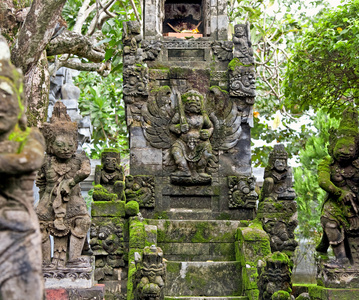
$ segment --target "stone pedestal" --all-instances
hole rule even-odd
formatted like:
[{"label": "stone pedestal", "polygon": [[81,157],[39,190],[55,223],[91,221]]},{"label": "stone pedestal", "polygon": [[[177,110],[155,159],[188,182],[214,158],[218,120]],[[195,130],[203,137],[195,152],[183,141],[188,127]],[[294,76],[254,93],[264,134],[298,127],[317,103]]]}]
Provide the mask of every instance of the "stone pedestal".
[{"label": "stone pedestal", "polygon": [[94,258],[88,258],[91,259],[92,263],[91,267],[87,268],[65,268],[53,270],[49,269],[43,269],[43,273],[45,282],[45,288],[48,289],[84,289],[91,288],[95,285],[94,276],[94,268],[95,270],[94,262]]}]

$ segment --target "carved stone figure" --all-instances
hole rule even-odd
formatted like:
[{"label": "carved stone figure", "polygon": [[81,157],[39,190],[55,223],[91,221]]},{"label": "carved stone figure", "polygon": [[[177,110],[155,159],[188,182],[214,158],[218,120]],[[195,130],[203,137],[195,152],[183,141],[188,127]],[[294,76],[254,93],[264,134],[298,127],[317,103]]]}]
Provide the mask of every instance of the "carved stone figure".
[{"label": "carved stone figure", "polygon": [[296,195],[292,187],[292,173],[291,168],[287,165],[288,156],[283,144],[276,144],[269,156],[268,166],[265,168],[264,181],[261,193],[261,198],[258,207],[258,213],[257,215],[262,222],[263,228],[270,237],[271,251],[285,251],[291,257],[298,244],[294,236],[294,230],[298,224],[297,215],[297,208],[295,200]]},{"label": "carved stone figure", "polygon": [[153,245],[150,247],[145,247],[143,251],[142,262],[139,258],[139,254],[134,256],[137,257],[136,266],[137,270],[135,276],[135,299],[152,300],[159,300],[164,299],[163,289],[165,284],[166,276],[166,265],[163,259],[163,254],[162,249]]},{"label": "carved stone figure", "polygon": [[287,255],[279,252],[276,252],[266,257],[266,265],[261,269],[258,282],[259,294],[259,299],[268,300],[274,299],[278,299],[277,297],[272,298],[272,296],[280,291],[285,295],[287,295],[287,298],[283,297],[279,297],[279,299],[291,299],[289,294],[292,290],[291,274],[290,265],[290,261]]},{"label": "carved stone figure", "polygon": [[148,93],[147,87],[148,79],[148,69],[144,67],[136,66],[137,67],[132,66],[125,69],[123,73],[123,83],[124,81],[123,91],[124,95],[129,96],[134,96],[147,95]]},{"label": "carved stone figure", "polygon": [[229,41],[215,41],[214,43],[213,41],[212,48],[214,53],[220,61],[229,61],[233,59],[233,42]]},{"label": "carved stone figure", "polygon": [[270,197],[274,200],[286,199],[289,200],[294,199],[296,195],[292,187],[292,173],[291,168],[287,165],[288,155],[285,149],[283,144],[276,144],[272,152],[270,153],[268,165],[265,169],[263,186],[262,193],[262,197]]},{"label": "carved stone figure", "polygon": [[249,34],[249,24],[245,25],[246,24],[238,24],[234,26],[234,33],[233,37],[234,51],[233,56],[237,58],[239,58],[240,62],[244,64],[245,65],[253,64],[254,61],[253,56],[253,50],[251,46],[252,46]]},{"label": "carved stone figure", "polygon": [[[46,140],[46,153],[45,161],[38,174],[36,183],[40,190],[40,200],[36,209],[37,214],[39,218],[42,235],[44,267],[48,269],[55,269],[67,267],[89,267],[89,263],[87,259],[81,257],[86,235],[91,223],[84,199],[82,198],[79,183],[89,176],[90,172],[90,160],[83,154],[79,154],[75,153],[77,148],[77,123],[72,123],[66,112],[66,107],[59,101],[55,104],[51,122],[43,125],[42,131]],[[51,251],[49,235],[54,236],[54,254],[50,264],[50,255]]]},{"label": "carved stone figure", "polygon": [[[346,266],[351,262],[353,264],[358,264],[359,262],[352,259],[357,255],[357,244],[356,237],[359,236],[359,203],[358,199],[359,177],[359,169],[358,146],[359,137],[358,130],[358,114],[354,109],[348,108],[343,113],[343,118],[338,129],[331,129],[330,134],[330,142],[328,148],[329,156],[320,163],[318,169],[319,185],[328,193],[322,209],[321,221],[323,229],[323,234],[321,243],[317,247],[318,252],[326,252],[330,244],[335,255],[335,260],[324,265],[328,268],[338,268]],[[349,243],[349,247],[345,246]]]},{"label": "carved stone figure", "polygon": [[140,207],[155,207],[155,200],[154,187],[155,185],[153,176],[134,176],[130,175],[126,177],[126,189],[125,191],[126,195],[126,199],[128,202],[133,200],[138,202]]},{"label": "carved stone figure", "polygon": [[208,173],[207,169],[207,165],[213,163],[213,157],[211,144],[209,140],[213,132],[213,125],[203,107],[203,96],[197,91],[191,90],[178,97],[179,105],[179,110],[172,119],[170,130],[179,137],[172,146],[171,153],[177,166],[177,170],[171,174],[172,181],[186,182],[188,177],[197,182],[206,183],[211,181],[211,177]]},{"label": "carved stone figure", "polygon": [[33,184],[35,177],[35,171],[41,167],[45,145],[43,137],[37,129],[26,128],[25,104],[22,92],[22,75],[10,62],[10,52],[5,39],[0,34],[0,173],[0,222],[1,226],[0,233],[1,244],[0,249],[0,299],[30,299],[39,300],[43,299],[43,282],[41,270],[41,235],[38,220],[33,207]]},{"label": "carved stone figure", "polygon": [[[169,86],[164,86],[157,89],[154,96],[142,109],[144,136],[154,148],[170,149],[163,162],[167,166],[175,165],[175,170],[171,174],[171,182],[177,184],[193,185],[209,184],[212,179],[210,174],[214,172],[218,166],[218,159],[214,153],[220,150],[229,150],[237,144],[241,133],[241,117],[238,112],[237,106],[231,101],[227,92],[218,87],[212,87],[208,93],[206,107],[204,103],[204,96],[196,90],[191,89],[182,95],[178,92],[172,92]],[[176,96],[176,104],[174,109],[171,104],[171,96]]]},{"label": "carved stone figure", "polygon": [[[95,186],[93,196],[93,201],[119,200],[125,201],[124,187],[125,189],[124,176],[124,171],[121,165],[121,159],[119,151],[112,149],[105,149],[101,155],[101,165],[96,166],[95,175]],[[111,195],[115,194],[116,196]]]}]

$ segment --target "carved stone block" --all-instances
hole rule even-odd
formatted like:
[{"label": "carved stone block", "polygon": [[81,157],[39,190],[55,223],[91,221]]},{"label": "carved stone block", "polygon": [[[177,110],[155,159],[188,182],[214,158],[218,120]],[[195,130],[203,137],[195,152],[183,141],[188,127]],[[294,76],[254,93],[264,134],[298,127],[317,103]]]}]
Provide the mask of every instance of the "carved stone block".
[{"label": "carved stone block", "polygon": [[255,208],[258,197],[257,193],[255,191],[255,178],[252,176],[228,176],[228,184],[229,192],[228,196],[229,202],[229,208]]},{"label": "carved stone block", "polygon": [[155,207],[154,179],[154,176],[144,176],[140,175],[136,176],[128,175],[130,176],[126,176],[126,188],[125,192],[127,201],[131,201],[133,200],[138,202],[141,207]]}]

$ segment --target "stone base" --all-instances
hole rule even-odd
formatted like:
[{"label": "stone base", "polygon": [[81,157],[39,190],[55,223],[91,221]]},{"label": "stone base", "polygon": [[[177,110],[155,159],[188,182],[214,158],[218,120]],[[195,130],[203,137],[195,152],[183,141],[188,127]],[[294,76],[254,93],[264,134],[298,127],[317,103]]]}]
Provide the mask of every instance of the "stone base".
[{"label": "stone base", "polygon": [[325,267],[321,264],[318,269],[317,281],[322,285],[327,288],[359,288],[359,268],[349,266],[345,268],[338,268],[330,269]]},{"label": "stone base", "polygon": [[93,261],[91,267],[77,268],[68,268],[54,269],[44,268],[43,273],[45,284],[45,289],[86,289],[91,288],[95,285],[94,276],[94,265]]},{"label": "stone base", "polygon": [[98,284],[91,288],[85,289],[66,289],[62,288],[56,289],[46,289],[46,299],[49,300],[68,300],[91,299],[96,299],[100,300],[104,299],[105,293],[105,285],[101,284]]},{"label": "stone base", "polygon": [[353,300],[358,299],[359,291],[359,289],[349,289],[351,288],[344,289],[326,288],[319,286],[309,286],[308,290],[310,297],[310,299],[315,300],[342,300],[349,299]]}]

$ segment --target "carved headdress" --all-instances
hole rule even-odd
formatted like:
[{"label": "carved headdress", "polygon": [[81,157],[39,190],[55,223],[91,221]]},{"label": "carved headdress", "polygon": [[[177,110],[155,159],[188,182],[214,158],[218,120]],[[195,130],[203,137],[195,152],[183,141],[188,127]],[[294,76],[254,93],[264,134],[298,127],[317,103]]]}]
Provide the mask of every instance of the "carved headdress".
[{"label": "carved headdress", "polygon": [[45,138],[46,142],[46,152],[51,155],[51,145],[55,140],[57,136],[62,135],[67,135],[72,137],[77,149],[78,139],[78,127],[76,122],[72,122],[70,117],[67,113],[67,109],[65,105],[61,101],[57,101],[54,106],[52,116],[49,123],[44,123],[40,129]]},{"label": "carved headdress", "polygon": [[276,159],[282,159],[287,160],[288,158],[288,154],[285,149],[285,146],[282,144],[276,144],[273,149],[271,153],[270,151],[268,165],[266,169],[271,169],[274,167],[274,163]]},{"label": "carved headdress", "polygon": [[331,128],[329,131],[330,134],[329,139],[328,152],[333,158],[333,152],[337,141],[342,138],[350,138],[354,139],[357,147],[357,151],[358,153],[359,135],[359,130],[358,113],[356,109],[352,107],[347,107],[343,112],[342,118],[338,129]]},{"label": "carved headdress", "polygon": [[104,161],[106,157],[116,158],[118,164],[120,164],[121,160],[120,151],[118,149],[110,148],[105,148],[101,154],[101,162],[103,166],[104,162]]}]

